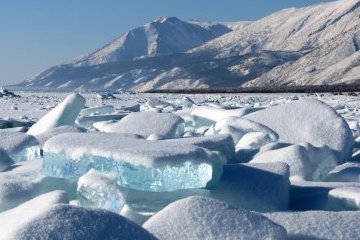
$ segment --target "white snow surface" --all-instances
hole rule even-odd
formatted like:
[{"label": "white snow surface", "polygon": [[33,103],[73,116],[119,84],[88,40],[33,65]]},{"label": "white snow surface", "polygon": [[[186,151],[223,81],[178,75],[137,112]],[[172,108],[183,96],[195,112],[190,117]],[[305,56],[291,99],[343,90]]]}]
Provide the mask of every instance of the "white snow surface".
[{"label": "white snow surface", "polygon": [[[68,203],[68,198],[66,192],[60,191],[54,191],[41,195],[22,204],[14,208],[4,212],[0,213],[0,238],[4,240],[21,239],[29,239],[30,235],[26,238],[19,237],[18,233],[22,231],[39,215],[46,211],[52,206],[59,203]],[[45,235],[39,237],[45,238]]]},{"label": "white snow surface", "polygon": [[99,131],[111,133],[127,133],[136,134],[142,136],[146,138],[153,134],[159,135],[164,138],[170,138],[175,137],[182,136],[184,129],[184,123],[183,119],[172,113],[159,113],[148,111],[150,112],[135,112],[131,113],[123,118],[118,122],[99,127],[99,125],[95,125]]},{"label": "white snow surface", "polygon": [[331,107],[324,103],[317,100],[300,100],[277,106],[243,116],[245,119],[249,119],[269,127],[279,135],[279,141],[283,142],[296,144],[301,143],[309,143],[315,146],[321,146],[325,145],[331,148],[335,154],[339,163],[349,160],[354,142],[351,130],[345,120],[336,113]]},{"label": "white snow surface", "polygon": [[294,240],[319,239],[333,240],[346,239],[358,239],[360,234],[360,219],[359,221],[360,211],[345,212],[319,211],[305,211],[303,212],[277,212],[264,214],[265,216],[285,228],[288,234],[288,239]]},{"label": "white snow surface", "polygon": [[257,213],[233,207],[223,202],[209,198],[197,197],[189,197],[172,203],[145,222],[142,226],[153,234],[159,239],[169,240],[174,239],[249,239],[277,239],[275,240],[287,239],[286,231],[283,228]]},{"label": "white snow surface", "polygon": [[15,239],[22,239],[26,240],[35,239],[52,239],[56,240],[69,239],[83,239],[94,240],[103,239],[126,240],[140,239],[149,240],[155,240],[156,238],[138,225],[119,215],[111,212],[97,209],[90,209],[64,204],[58,204],[48,208],[40,214],[39,214],[15,233]]}]

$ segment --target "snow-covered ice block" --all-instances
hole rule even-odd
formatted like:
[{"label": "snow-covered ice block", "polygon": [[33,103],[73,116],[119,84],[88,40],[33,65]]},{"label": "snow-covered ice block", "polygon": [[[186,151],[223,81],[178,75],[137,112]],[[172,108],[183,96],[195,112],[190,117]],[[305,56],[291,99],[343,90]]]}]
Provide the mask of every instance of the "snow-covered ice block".
[{"label": "snow-covered ice block", "polygon": [[222,154],[225,158],[227,163],[230,163],[234,161],[235,155],[235,150],[232,137],[228,134],[218,134],[216,135],[200,136],[192,137],[188,137],[162,140],[162,141],[180,145],[185,144],[189,144],[208,149],[212,151],[216,151]]},{"label": "snow-covered ice block", "polygon": [[235,147],[237,151],[241,150],[258,149],[267,144],[273,142],[273,140],[269,134],[268,133],[260,132],[250,132],[246,134],[245,134],[236,145]]},{"label": "snow-covered ice block", "polygon": [[287,234],[285,229],[259,214],[242,209],[235,208],[223,202],[209,198],[197,197],[190,197],[172,203],[156,214],[144,223],[143,227],[156,236],[159,240],[203,239],[262,239],[277,239],[275,240],[287,239]]},{"label": "snow-covered ice block", "polygon": [[360,163],[358,162],[348,162],[341,165],[335,166],[337,167],[328,173],[330,174],[326,177],[326,181],[335,182],[360,182]]},{"label": "snow-covered ice block", "polygon": [[27,133],[31,135],[38,135],[49,131],[54,128],[66,125],[74,125],[76,119],[80,111],[84,108],[85,104],[85,99],[81,95],[73,93],[73,94],[69,95],[65,100],[49,112],[36,123],[31,127]]},{"label": "snow-covered ice block", "polygon": [[224,201],[234,206],[257,211],[268,211],[287,210],[289,206],[289,168],[287,164],[283,163],[265,163],[263,164],[239,164],[225,165],[224,167],[223,174],[218,187],[211,189],[208,196]]},{"label": "snow-covered ice block", "polygon": [[120,110],[124,111],[133,112],[139,112],[140,110],[140,104],[136,103],[135,104],[131,104],[126,106],[122,106],[121,105]]},{"label": "snow-covered ice block", "polygon": [[119,187],[116,182],[116,177],[99,173],[91,169],[89,172],[79,178],[77,189],[77,193],[80,206],[96,208],[100,208],[114,212],[119,213],[123,207],[126,201],[126,190]]},{"label": "snow-covered ice block", "polygon": [[110,121],[116,121],[120,120],[129,114],[127,113],[123,112],[125,113],[110,114],[106,115],[101,115],[85,116],[77,118],[76,121],[75,121],[78,126],[84,128],[90,128],[93,124],[97,122]]},{"label": "snow-covered ice block", "polygon": [[360,233],[360,211],[344,212],[311,211],[305,211],[303,212],[277,212],[264,214],[265,216],[280,225],[284,227],[287,231],[289,239],[310,240],[324,240],[359,239]]},{"label": "snow-covered ice block", "polygon": [[92,168],[100,172],[117,174],[117,180],[118,184],[124,187],[148,191],[173,191],[178,189],[199,188],[216,185],[219,180],[222,173],[222,165],[221,160],[218,154],[209,150],[189,144],[184,144],[180,145],[176,143],[161,141],[152,141],[139,139],[134,135],[95,133],[66,133],[54,137],[47,141],[44,146],[44,159],[43,168],[48,175],[56,177],[76,179],[87,172]]},{"label": "snow-covered ice block", "polygon": [[30,219],[26,218],[25,219],[29,220],[13,233],[14,239],[22,239],[26,240],[35,239],[52,239],[56,240],[65,239],[72,239],[76,240],[80,239],[93,240],[105,239],[118,240],[131,240],[135,239],[148,240],[156,240],[156,238],[140,226],[117,214],[105,210],[84,208],[65,204],[58,204],[48,208]]},{"label": "snow-covered ice block", "polygon": [[[0,213],[0,239],[5,240],[20,239],[24,239],[16,234],[23,229],[33,218],[45,211],[53,205],[60,203],[68,203],[68,198],[66,192],[60,191],[54,191],[41,195],[22,204],[14,208],[4,212]],[[44,239],[42,235],[40,239]]]},{"label": "snow-covered ice block", "polygon": [[43,148],[44,143],[49,139],[57,135],[70,132],[77,133],[85,132],[86,131],[85,129],[74,126],[60,126],[62,127],[57,127],[50,130],[42,134],[36,135],[35,137],[39,143],[41,148],[42,146]]},{"label": "snow-covered ice block", "polygon": [[9,156],[5,150],[1,149],[0,150],[0,172],[5,170],[11,166],[11,165],[15,163],[14,162]]},{"label": "snow-covered ice block", "polygon": [[160,109],[160,110],[165,108],[169,106],[170,105],[172,105],[168,102],[164,101],[157,98],[153,98],[149,99],[145,104],[145,108],[146,106],[149,110],[156,109]]},{"label": "snow-covered ice block", "polygon": [[108,105],[102,105],[102,106],[87,108],[80,111],[79,116],[79,117],[83,117],[91,115],[104,115],[113,113],[115,110],[114,106]]},{"label": "snow-covered ice block", "polygon": [[111,133],[128,133],[141,135],[145,138],[152,134],[156,134],[164,137],[165,138],[171,138],[181,136],[183,135],[184,131],[185,124],[182,118],[174,114],[170,113],[143,112],[134,112],[121,119],[120,121],[112,124],[106,124],[101,128],[97,125],[96,127],[99,131]]},{"label": "snow-covered ice block", "polygon": [[35,137],[28,135],[24,133],[17,132],[11,133],[13,132],[0,132],[0,139],[2,139],[0,142],[0,148],[4,149],[12,159],[16,162],[30,160],[35,158],[40,157],[40,149],[39,144]]},{"label": "snow-covered ice block", "polygon": [[4,172],[0,172],[0,212],[14,207],[35,197],[40,194],[55,190],[66,190],[72,197],[76,197],[76,186],[62,179],[47,177],[41,173],[42,167],[42,163],[41,159],[34,160],[23,162],[13,166],[8,170]]},{"label": "snow-covered ice block", "polygon": [[239,141],[245,134],[253,132],[259,132],[267,134],[271,140],[273,142],[277,141],[279,137],[278,134],[269,128],[263,125],[256,122],[238,117],[226,117],[216,123],[214,127],[215,133],[219,134],[223,133],[227,133],[231,134],[234,140],[234,142],[236,145]]},{"label": "snow-covered ice block", "polygon": [[192,110],[191,115],[195,116],[199,118],[206,119],[213,122],[214,123],[219,121],[227,117],[241,117],[247,114],[248,114],[258,110],[253,108],[248,108],[228,109],[218,108],[207,106],[199,106],[201,107],[197,107]]},{"label": "snow-covered ice block", "polygon": [[291,181],[317,180],[321,180],[325,179],[327,175],[336,165],[336,158],[332,151],[326,146],[321,147],[317,148],[309,144],[304,144],[302,145],[293,145],[286,147],[274,150],[267,151],[259,154],[254,157],[250,162],[253,163],[280,162],[286,162],[290,167],[290,177]]},{"label": "snow-covered ice block", "polygon": [[338,162],[341,163],[347,160],[351,157],[351,153],[354,141],[351,130],[345,120],[326,104],[317,100],[299,100],[269,108],[244,116],[245,119],[249,119],[262,124],[274,130],[279,136],[279,141],[289,143],[295,144],[307,142],[315,146],[321,146],[325,145],[330,147],[336,155]]},{"label": "snow-covered ice block", "polygon": [[345,187],[341,188],[337,188],[330,191],[328,196],[329,198],[328,200],[329,208],[333,210],[359,210],[360,208],[360,188],[358,187]]}]

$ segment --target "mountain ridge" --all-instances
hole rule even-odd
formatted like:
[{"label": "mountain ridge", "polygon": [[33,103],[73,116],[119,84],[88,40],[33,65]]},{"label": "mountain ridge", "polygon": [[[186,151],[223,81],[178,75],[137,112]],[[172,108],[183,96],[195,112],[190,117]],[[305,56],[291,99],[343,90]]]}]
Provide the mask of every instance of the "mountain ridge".
[{"label": "mountain ridge", "polygon": [[28,81],[23,82],[20,86],[71,89],[127,90],[144,91],[155,89],[210,88],[262,87],[277,86],[294,86],[330,84],[360,84],[360,0],[341,0],[306,7],[285,9],[253,22],[242,22],[232,25],[191,21],[184,22],[176,18],[167,17],[159,18],[137,29],[127,32],[141,31],[148,34],[155,24],[158,34],[149,34],[145,45],[147,51],[136,52],[126,58],[116,54],[109,47],[113,42],[77,62],[56,66],[46,70]]}]

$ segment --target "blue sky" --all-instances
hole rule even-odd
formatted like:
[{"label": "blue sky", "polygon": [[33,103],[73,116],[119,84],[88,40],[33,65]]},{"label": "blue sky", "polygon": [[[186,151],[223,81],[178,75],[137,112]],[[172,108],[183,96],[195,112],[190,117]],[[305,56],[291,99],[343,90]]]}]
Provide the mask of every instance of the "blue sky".
[{"label": "blue sky", "polygon": [[15,83],[31,77],[35,74],[49,67],[90,52],[100,47],[130,29],[139,26],[160,16],[175,16],[183,20],[192,19],[222,21],[255,20],[283,8],[304,6],[327,0],[312,0],[61,0],[57,1],[47,0],[5,0],[0,2],[0,85]]}]

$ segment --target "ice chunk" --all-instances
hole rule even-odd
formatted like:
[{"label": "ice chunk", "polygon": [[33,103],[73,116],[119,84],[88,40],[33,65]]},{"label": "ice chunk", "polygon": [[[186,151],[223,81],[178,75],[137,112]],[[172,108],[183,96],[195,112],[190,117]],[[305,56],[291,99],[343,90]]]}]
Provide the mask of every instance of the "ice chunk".
[{"label": "ice chunk", "polygon": [[79,117],[83,117],[92,115],[104,115],[113,113],[115,110],[114,106],[108,105],[102,105],[102,106],[87,108],[80,111],[79,116]]},{"label": "ice chunk", "polygon": [[93,124],[97,122],[110,121],[116,121],[120,120],[129,114],[127,113],[116,113],[118,114],[104,115],[85,116],[77,118],[76,121],[75,121],[78,126],[84,128],[90,128]]},{"label": "ice chunk", "polygon": [[300,100],[273,107],[244,116],[245,119],[249,119],[262,124],[274,130],[280,137],[279,141],[289,143],[297,144],[307,142],[315,146],[321,146],[325,145],[330,147],[334,152],[339,163],[342,163],[351,157],[351,153],[354,141],[353,139],[351,130],[345,120],[340,116],[329,106],[324,103],[317,100]]},{"label": "ice chunk", "polygon": [[50,130],[42,134],[36,135],[35,137],[39,143],[41,148],[42,146],[43,148],[44,143],[49,139],[57,135],[64,133],[72,132],[77,133],[83,132],[87,131],[85,129],[74,126],[62,126]]},{"label": "ice chunk", "polygon": [[0,150],[0,172],[5,170],[10,166],[15,163],[14,162],[11,158],[10,158],[5,150],[1,149]]},{"label": "ice chunk", "polygon": [[76,119],[79,113],[84,107],[85,103],[85,99],[81,95],[73,93],[74,94],[69,95],[65,100],[52,110],[49,112],[36,123],[31,127],[27,133],[31,135],[38,135],[49,131],[54,128],[66,125],[74,125]]},{"label": "ice chunk", "polygon": [[145,105],[147,108],[147,109],[151,110],[156,109],[161,110],[171,105],[170,103],[164,101],[157,98],[152,98],[148,100]]},{"label": "ice chunk", "polygon": [[212,151],[216,151],[222,154],[225,158],[227,163],[230,163],[234,161],[235,155],[235,151],[232,137],[228,134],[219,134],[217,135],[201,136],[181,138],[170,139],[162,140],[162,141],[176,144],[180,145],[185,144],[189,144],[201,147],[208,149]]},{"label": "ice chunk", "polygon": [[260,132],[249,132],[242,137],[235,147],[237,151],[239,150],[258,149],[264,145],[265,145],[272,142],[273,140],[268,133]]},{"label": "ice chunk", "polygon": [[88,207],[99,208],[107,210],[118,213],[120,212],[124,205],[126,200],[126,190],[119,187],[116,182],[116,177],[109,175],[101,174],[91,169],[88,173],[79,178],[77,190],[78,199],[81,206]]},{"label": "ice chunk", "polygon": [[6,171],[0,173],[0,212],[14,207],[40,194],[55,190],[66,190],[73,197],[75,197],[76,189],[76,185],[74,186],[70,183],[62,179],[47,177],[41,173],[42,165],[41,159],[37,159],[20,163],[12,166]]},{"label": "ice chunk", "polygon": [[336,158],[333,153],[329,148],[325,146],[317,148],[312,146],[308,144],[304,144],[304,146],[298,145],[293,145],[275,150],[267,151],[255,156],[253,160],[249,161],[252,163],[281,162],[287,163],[290,167],[290,178],[292,181],[317,180],[323,180],[327,176],[328,172],[332,170],[336,165]]},{"label": "ice chunk", "polygon": [[0,239],[6,240],[17,239],[23,239],[25,238],[20,238],[15,234],[19,231],[24,227],[35,217],[48,209],[53,205],[59,203],[68,203],[68,198],[66,192],[60,191],[54,191],[39,196],[14,208],[4,212],[0,213]]},{"label": "ice chunk", "polygon": [[337,188],[330,191],[328,197],[329,195],[329,208],[333,210],[359,210],[360,208],[360,188],[358,187],[344,187],[342,188]]},{"label": "ice chunk", "polygon": [[201,107],[197,107],[192,110],[191,115],[196,116],[196,117],[201,119],[205,119],[214,123],[219,121],[227,117],[241,117],[245,115],[255,111],[259,109],[249,108],[245,108],[231,109],[229,110],[221,108],[217,108],[208,106],[199,106]]},{"label": "ice chunk", "polygon": [[234,139],[234,143],[237,144],[244,135],[248,133],[255,132],[261,132],[266,134],[267,133],[272,143],[273,142],[277,141],[279,137],[278,134],[269,128],[263,125],[250,120],[245,119],[238,117],[226,117],[216,123],[214,127],[215,133],[219,134],[224,133],[230,133]]},{"label": "ice chunk", "polygon": [[142,240],[155,240],[157,239],[140,226],[115,213],[98,209],[91,209],[63,204],[58,204],[48,208],[44,211],[30,219],[26,217],[27,223],[23,224],[21,229],[17,229],[13,239],[22,239],[26,240],[35,239],[76,239],[97,240],[102,239],[125,240],[141,239]]},{"label": "ice chunk", "polygon": [[360,235],[360,211],[346,212],[338,212],[316,211],[305,211],[303,212],[277,212],[264,214],[265,216],[278,224],[283,226],[287,231],[289,238],[291,239],[308,240],[306,239],[321,240],[325,239],[328,240],[353,239],[358,239]]},{"label": "ice chunk", "polygon": [[218,154],[203,148],[188,144],[180,144],[162,141],[150,141],[137,138],[133,136],[118,134],[94,133],[66,133],[54,137],[47,141],[44,146],[44,159],[43,168],[50,176],[76,179],[84,174],[92,168],[102,172],[116,173],[118,177],[117,181],[119,185],[126,187],[140,190],[155,191],[171,191],[179,189],[198,188],[216,185],[222,173],[222,164]]},{"label": "ice chunk", "polygon": [[277,239],[275,240],[287,239],[287,234],[285,229],[259,214],[245,210],[232,207],[225,203],[213,199],[200,197],[191,197],[174,202],[156,214],[143,224],[143,227],[156,236],[159,240],[186,239],[250,239]]},{"label": "ice chunk", "polygon": [[337,166],[335,166],[337,167],[328,173],[330,174],[326,177],[326,181],[339,182],[360,182],[360,163],[358,162],[348,162],[341,165]]},{"label": "ice chunk", "polygon": [[156,134],[164,137],[165,138],[171,138],[183,135],[184,131],[185,124],[183,119],[174,114],[170,113],[143,112],[142,112],[135,112],[129,114],[118,122],[110,124],[103,125],[100,129],[98,124],[95,126],[99,131],[113,133],[128,133],[141,135],[145,138],[152,134]]},{"label": "ice chunk", "polygon": [[223,174],[218,187],[211,189],[209,196],[224,201],[233,206],[239,207],[251,210],[264,211],[287,210],[289,206],[289,166],[284,163],[266,163],[264,164],[239,164],[225,165],[224,167]]},{"label": "ice chunk", "polygon": [[129,190],[127,198],[127,204],[135,214],[143,216],[155,213],[174,201],[191,196],[201,196],[214,198],[225,202],[233,206],[262,212],[269,211],[288,210],[289,204],[289,168],[287,164],[283,163],[269,163],[265,164],[238,164],[224,165],[224,170],[218,186],[214,188],[206,189],[186,189],[169,192],[147,192],[143,191]]},{"label": "ice chunk", "polygon": [[120,110],[121,109],[123,111],[135,112],[139,112],[140,110],[140,104],[136,103],[135,104],[131,104],[126,106],[121,106]]},{"label": "ice chunk", "polygon": [[0,148],[4,149],[12,159],[16,162],[24,161],[34,159],[40,157],[40,150],[38,141],[32,136],[24,133],[10,132],[0,132],[0,138],[3,141],[0,141]]}]

